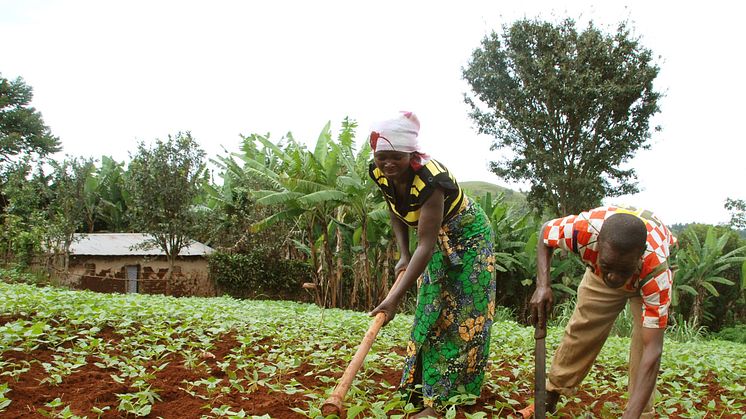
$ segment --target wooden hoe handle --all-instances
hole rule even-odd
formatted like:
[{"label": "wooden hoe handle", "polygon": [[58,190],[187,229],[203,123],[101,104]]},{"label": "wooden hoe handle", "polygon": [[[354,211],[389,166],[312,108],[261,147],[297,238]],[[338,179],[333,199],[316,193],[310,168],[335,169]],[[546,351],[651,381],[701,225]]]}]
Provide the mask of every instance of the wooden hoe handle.
[{"label": "wooden hoe handle", "polygon": [[546,326],[542,326],[537,323],[534,334],[535,342],[535,373],[534,382],[535,402],[528,406],[516,412],[518,416],[526,419],[530,418],[539,419],[546,419],[546,346],[545,342],[546,334]]},{"label": "wooden hoe handle", "polygon": [[331,395],[322,406],[322,414],[325,416],[332,414],[340,414],[342,410],[342,402],[351,385],[356,374],[360,368],[376,337],[386,318],[385,313],[378,313],[375,317],[373,322],[366,333],[361,343],[352,359]]},{"label": "wooden hoe handle", "polygon": [[[354,378],[361,366],[386,318],[386,314],[381,312],[376,315],[356,352],[331,395],[322,406],[322,415],[327,416],[333,414],[341,415],[342,410],[342,403],[351,385]],[[395,283],[403,276],[404,271],[401,271]]]}]

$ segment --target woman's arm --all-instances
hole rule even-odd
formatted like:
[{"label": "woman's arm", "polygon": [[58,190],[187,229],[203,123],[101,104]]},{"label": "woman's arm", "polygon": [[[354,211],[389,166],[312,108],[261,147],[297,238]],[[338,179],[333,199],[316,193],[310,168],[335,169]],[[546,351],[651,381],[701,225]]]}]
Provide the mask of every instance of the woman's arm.
[{"label": "woman's arm", "polygon": [[[420,215],[418,223],[418,243],[405,272],[400,281],[396,283],[382,303],[369,314],[373,316],[380,312],[386,313],[387,319],[384,324],[388,323],[395,315],[397,308],[407,291],[423,273],[432,255],[443,219],[444,199],[443,191],[436,188],[432,195],[425,201],[420,210]],[[396,227],[392,226],[396,235]]]},{"label": "woman's arm", "polygon": [[400,258],[395,267],[395,277],[397,277],[400,271],[407,268],[411,259],[411,255],[409,247],[409,235],[408,226],[389,209],[389,214],[392,228],[400,254]]}]

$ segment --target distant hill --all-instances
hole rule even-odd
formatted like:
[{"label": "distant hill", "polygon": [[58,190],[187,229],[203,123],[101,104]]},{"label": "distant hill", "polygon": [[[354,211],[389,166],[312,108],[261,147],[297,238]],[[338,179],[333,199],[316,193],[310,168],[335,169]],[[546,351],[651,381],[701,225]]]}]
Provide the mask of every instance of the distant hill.
[{"label": "distant hill", "polygon": [[[686,228],[695,225],[703,223],[675,223],[668,226],[672,233],[676,236],[680,236]],[[733,229],[742,239],[746,239],[746,229]],[[702,225],[710,226],[710,224],[704,224]],[[723,228],[727,228],[727,225],[724,225]]]},{"label": "distant hill", "polygon": [[468,181],[464,182],[459,182],[460,186],[465,189],[468,195],[474,197],[480,197],[486,195],[489,191],[494,199],[500,193],[504,194],[505,200],[507,202],[523,206],[526,204],[526,198],[524,194],[520,192],[484,181]]}]

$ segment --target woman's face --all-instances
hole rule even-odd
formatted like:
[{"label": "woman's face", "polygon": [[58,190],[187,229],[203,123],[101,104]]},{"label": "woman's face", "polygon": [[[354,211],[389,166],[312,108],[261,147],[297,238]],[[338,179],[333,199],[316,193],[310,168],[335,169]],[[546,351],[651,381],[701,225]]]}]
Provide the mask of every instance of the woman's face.
[{"label": "woman's face", "polygon": [[374,162],[376,166],[384,175],[387,179],[394,180],[400,180],[405,178],[410,168],[410,153],[395,151],[378,151],[374,153]]}]

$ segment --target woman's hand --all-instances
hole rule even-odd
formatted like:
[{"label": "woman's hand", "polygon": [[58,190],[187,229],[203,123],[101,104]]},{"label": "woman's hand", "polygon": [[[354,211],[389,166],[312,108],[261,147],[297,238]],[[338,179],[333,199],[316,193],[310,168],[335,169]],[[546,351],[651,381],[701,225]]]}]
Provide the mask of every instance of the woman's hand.
[{"label": "woman's hand", "polygon": [[397,311],[398,303],[394,301],[389,298],[385,298],[383,302],[382,302],[369,313],[370,316],[375,316],[379,313],[383,313],[387,316],[383,323],[383,326],[387,325],[395,316]]},{"label": "woman's hand", "polygon": [[406,270],[409,264],[411,258],[402,256],[399,260],[395,266],[395,278],[399,278],[398,277],[401,271]]}]

